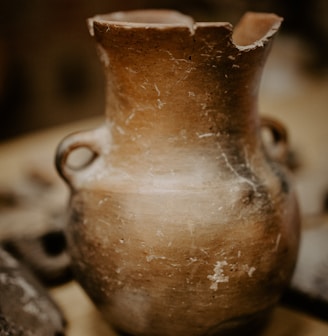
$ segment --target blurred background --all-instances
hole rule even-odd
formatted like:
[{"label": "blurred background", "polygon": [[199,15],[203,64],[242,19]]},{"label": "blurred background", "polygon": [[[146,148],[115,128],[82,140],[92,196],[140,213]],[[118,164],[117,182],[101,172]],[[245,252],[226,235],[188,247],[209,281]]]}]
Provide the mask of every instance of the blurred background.
[{"label": "blurred background", "polygon": [[[126,0],[122,1],[112,0],[96,0],[92,1],[82,0],[1,0],[0,8],[0,141],[44,128],[103,114],[104,98],[103,73],[97,57],[94,43],[88,34],[85,22],[86,18],[98,14],[112,11],[142,8],[174,8],[191,15],[198,21],[228,21],[234,24],[246,10],[273,12],[286,18],[278,38],[288,37],[296,42],[301,57],[297,57],[297,71],[312,76],[326,76],[328,64],[328,0],[289,0],[190,0],[186,2],[170,0]],[[286,44],[295,46],[295,42]]]},{"label": "blurred background", "polygon": [[[75,121],[88,118],[103,117],[105,101],[104,90],[104,74],[96,52],[95,44],[87,30],[86,19],[97,14],[123,10],[150,8],[171,8],[192,16],[197,21],[226,21],[236,24],[245,11],[273,12],[285,18],[276,38],[263,75],[259,103],[261,113],[277,118],[286,126],[289,135],[291,164],[296,182],[304,228],[308,229],[307,233],[303,231],[304,242],[300,256],[300,261],[292,287],[300,290],[311,298],[324,294],[325,306],[302,299],[300,304],[293,296],[292,303],[303,306],[327,320],[328,284],[328,244],[328,157],[327,153],[328,131],[328,0],[218,0],[152,0],[0,0],[0,160],[1,164],[0,185],[0,205],[2,232],[15,227],[34,233],[32,227],[39,224],[35,219],[35,212],[45,223],[44,218],[60,218],[66,199],[63,195],[63,184],[55,172],[53,162],[54,148],[68,131],[65,126],[54,132],[48,131],[15,141],[8,141],[34,132],[69,123],[69,130],[80,130]],[[303,319],[298,324],[292,319],[290,326],[303,328]],[[311,333],[304,327],[307,336]],[[314,235],[311,230],[318,227]],[[77,326],[85,326],[78,321]],[[284,335],[294,334],[287,331]]]}]

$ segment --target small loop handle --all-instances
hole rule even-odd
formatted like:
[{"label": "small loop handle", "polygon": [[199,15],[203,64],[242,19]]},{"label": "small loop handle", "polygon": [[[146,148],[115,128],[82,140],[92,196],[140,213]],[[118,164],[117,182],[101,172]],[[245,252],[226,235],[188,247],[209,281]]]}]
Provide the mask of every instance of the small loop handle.
[{"label": "small loop handle", "polygon": [[[85,131],[73,133],[67,136],[61,141],[56,150],[55,163],[56,168],[59,174],[67,184],[73,187],[73,183],[74,177],[77,171],[87,168],[89,166],[97,159],[101,152],[100,146],[97,141],[96,130],[90,131]],[[68,158],[71,153],[75,150],[81,148],[87,148],[92,154],[91,158],[82,166],[78,168],[73,168],[68,165]]]},{"label": "small loop handle", "polygon": [[266,129],[270,131],[272,137],[272,141],[270,145],[264,144],[270,157],[274,160],[287,165],[289,148],[288,137],[288,133],[284,125],[279,121],[273,118],[269,117],[261,117],[261,129]]}]

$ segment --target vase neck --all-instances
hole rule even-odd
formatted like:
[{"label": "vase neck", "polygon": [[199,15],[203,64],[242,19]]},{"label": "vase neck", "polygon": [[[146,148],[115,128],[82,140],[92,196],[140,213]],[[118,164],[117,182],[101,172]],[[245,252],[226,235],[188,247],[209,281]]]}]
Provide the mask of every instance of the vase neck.
[{"label": "vase neck", "polygon": [[[243,38],[244,30],[235,38],[239,45],[233,42],[231,25],[227,23],[197,23],[193,25],[186,21],[181,24],[130,24],[126,22],[110,21],[111,17],[102,20],[93,19],[92,33],[96,39],[106,71],[107,81],[107,96],[106,115],[111,125],[114,140],[130,144],[144,141],[151,142],[161,141],[167,139],[177,145],[184,143],[187,138],[195,143],[207,141],[212,142],[220,134],[229,136],[233,142],[233,137],[243,138],[250,142],[257,142],[257,99],[260,77],[270,44],[269,39],[273,35],[272,27],[282,21],[277,17],[263,14],[258,20],[262,22],[262,31],[255,34],[252,30],[253,39],[248,35]],[[254,26],[254,19],[245,18],[243,25]]]}]

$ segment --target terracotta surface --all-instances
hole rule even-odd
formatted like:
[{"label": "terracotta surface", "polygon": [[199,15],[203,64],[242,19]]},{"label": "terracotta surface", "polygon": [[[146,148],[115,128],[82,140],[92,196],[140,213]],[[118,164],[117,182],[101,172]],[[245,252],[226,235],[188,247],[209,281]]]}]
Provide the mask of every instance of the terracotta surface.
[{"label": "terracotta surface", "polygon": [[[294,192],[287,169],[276,160],[277,152],[262,144],[257,105],[257,95],[262,71],[273,37],[280,25],[282,19],[272,14],[246,13],[234,31],[228,23],[193,23],[192,19],[174,11],[136,11],[97,16],[89,20],[90,33],[95,38],[107,77],[106,124],[101,128],[68,136],[59,144],[56,160],[58,171],[71,188],[70,217],[66,232],[74,270],[77,279],[115,330],[135,335],[220,335],[250,323],[253,335],[255,320],[263,320],[290,281],[297,255],[299,215]],[[88,147],[95,155],[80,169],[73,169],[68,163],[69,155],[80,147]],[[275,124],[266,122],[266,127],[273,131],[275,147],[287,146]]]}]

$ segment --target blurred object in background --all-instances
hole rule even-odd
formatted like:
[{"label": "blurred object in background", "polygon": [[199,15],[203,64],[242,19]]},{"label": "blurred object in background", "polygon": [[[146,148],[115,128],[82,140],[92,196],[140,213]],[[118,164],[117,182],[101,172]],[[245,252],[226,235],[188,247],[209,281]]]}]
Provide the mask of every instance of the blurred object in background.
[{"label": "blurred object in background", "polygon": [[111,1],[96,1],[62,0],[30,1],[15,0],[11,1],[1,1],[0,10],[2,17],[0,21],[0,89],[0,125],[0,138],[5,139],[21,133],[76,120],[96,115],[101,113],[104,99],[102,70],[99,65],[94,44],[89,37],[86,27],[86,18],[97,12],[110,11],[119,8],[131,7],[132,3],[138,5],[137,1],[127,1],[123,4]]},{"label": "blurred object in background", "polygon": [[66,322],[60,309],[50,296],[46,290],[30,272],[14,258],[0,247],[0,290],[1,294],[0,299],[0,336],[64,336]]},{"label": "blurred object in background", "polygon": [[96,49],[87,31],[85,21],[89,17],[99,13],[140,8],[173,8],[193,16],[197,21],[228,21],[234,24],[246,10],[275,12],[285,18],[282,33],[291,33],[296,37],[307,43],[310,60],[311,69],[320,69],[319,74],[328,64],[328,23],[326,19],[328,12],[328,2],[324,0],[292,0],[287,2],[282,0],[191,0],[186,3],[174,0],[159,0],[155,2],[148,0],[127,0],[123,1],[107,0],[82,1],[78,0],[54,0],[36,1],[13,0],[0,2],[1,19],[0,24],[0,140],[4,140],[24,133],[97,115],[103,115],[104,97],[103,74],[96,55]]},{"label": "blurred object in background", "polygon": [[[11,183],[10,187],[2,184],[0,188],[0,246],[16,258],[47,286],[53,286],[68,281],[71,277],[70,258],[66,250],[66,241],[63,231],[65,224],[65,213],[66,197],[58,196],[58,189],[50,174],[41,173],[36,170],[32,170],[24,173],[23,178]],[[39,151],[39,159],[41,155]]]}]

